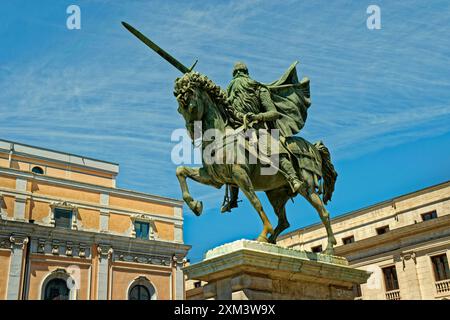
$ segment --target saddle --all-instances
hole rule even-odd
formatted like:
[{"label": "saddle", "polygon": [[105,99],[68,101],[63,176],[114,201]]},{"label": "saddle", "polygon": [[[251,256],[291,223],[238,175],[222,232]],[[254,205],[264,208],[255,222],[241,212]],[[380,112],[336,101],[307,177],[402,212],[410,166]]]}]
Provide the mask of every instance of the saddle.
[{"label": "saddle", "polygon": [[315,146],[306,140],[300,137],[294,136],[286,138],[286,144],[287,148],[291,155],[293,155],[298,164],[299,168],[304,169],[310,171],[314,173],[320,177],[322,177],[322,158],[319,152]]}]

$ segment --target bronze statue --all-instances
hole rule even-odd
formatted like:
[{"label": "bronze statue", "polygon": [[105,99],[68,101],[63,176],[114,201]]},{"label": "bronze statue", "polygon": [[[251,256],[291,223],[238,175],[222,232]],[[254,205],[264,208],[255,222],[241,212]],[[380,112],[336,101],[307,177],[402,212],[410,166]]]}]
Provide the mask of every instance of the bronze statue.
[{"label": "bronze statue", "polygon": [[[272,94],[276,94],[272,88],[268,85],[261,84],[250,78],[247,66],[242,61],[235,64],[232,75],[233,79],[230,83],[227,89],[228,100],[232,108],[233,115],[238,119],[243,119],[245,115],[249,121],[255,120],[258,121],[259,127],[264,127],[267,129],[279,129],[284,139],[293,135],[303,126],[305,120],[299,110],[303,109],[304,116],[306,119],[306,109],[310,106],[309,98],[302,93],[296,95],[297,99],[297,103],[292,107],[284,101],[277,106],[273,101]],[[280,171],[285,177],[290,184],[293,193],[299,192],[301,188],[305,187],[304,182],[300,180],[294,168],[290,159],[290,153],[286,148],[284,142],[279,145],[280,164]],[[237,206],[238,188],[232,185],[230,186],[231,198],[228,202],[228,195],[226,195],[222,212],[228,211]],[[295,129],[286,126],[287,118],[295,123]],[[309,82],[305,80],[303,86],[307,91],[306,95],[309,95]],[[289,70],[286,77],[286,81],[290,74]],[[295,64],[289,69],[292,70]]]},{"label": "bronze statue", "polygon": [[[214,129],[226,136],[226,131],[238,132],[250,122],[257,127],[274,128],[279,130],[281,136],[279,146],[280,161],[278,170],[272,175],[261,175],[261,168],[267,164],[260,162],[252,163],[246,153],[245,163],[234,163],[220,162],[208,163],[204,160],[202,168],[182,166],[177,167],[176,174],[180,184],[184,201],[196,215],[201,215],[203,207],[202,202],[195,200],[191,195],[188,188],[186,178],[190,178],[203,184],[220,188],[224,185],[230,186],[232,193],[232,199],[224,204],[223,210],[229,210],[237,205],[237,188],[240,188],[256,210],[263,224],[263,228],[256,241],[275,243],[280,233],[289,227],[285,209],[285,205],[288,200],[300,194],[316,209],[327,231],[328,243],[325,253],[333,255],[333,246],[337,244],[331,228],[329,214],[324,205],[331,200],[337,175],[331,160],[329,151],[321,141],[312,144],[304,139],[295,135],[304,125],[310,104],[309,81],[306,77],[298,82],[295,62],[279,80],[267,85],[256,82],[249,77],[247,67],[241,63],[237,64],[233,72],[234,77],[226,92],[205,76],[191,70],[195,65],[190,68],[186,67],[128,24],[122,23],[126,28],[147,45],[184,74],[175,80],[174,94],[179,104],[178,111],[185,120],[188,133],[194,140],[196,123],[201,123],[202,134],[208,130]],[[278,225],[273,228],[257,196],[256,191],[265,191],[278,219]],[[208,147],[208,143],[202,143],[202,152]]]}]

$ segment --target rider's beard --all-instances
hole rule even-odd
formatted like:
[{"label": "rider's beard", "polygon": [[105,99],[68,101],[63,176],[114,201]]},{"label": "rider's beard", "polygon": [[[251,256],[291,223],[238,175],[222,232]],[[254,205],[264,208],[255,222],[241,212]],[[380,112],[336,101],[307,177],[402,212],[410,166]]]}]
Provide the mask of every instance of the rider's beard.
[{"label": "rider's beard", "polygon": [[260,113],[259,100],[257,94],[259,84],[257,82],[246,76],[240,76],[232,80],[231,87],[231,92],[230,96],[232,103],[233,107],[240,112],[245,113],[251,112],[255,114]]}]

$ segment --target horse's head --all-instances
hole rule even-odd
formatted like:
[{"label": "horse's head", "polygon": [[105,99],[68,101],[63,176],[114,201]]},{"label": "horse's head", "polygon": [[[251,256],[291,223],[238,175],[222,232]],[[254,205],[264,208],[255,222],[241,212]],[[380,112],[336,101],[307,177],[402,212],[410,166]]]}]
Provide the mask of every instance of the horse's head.
[{"label": "horse's head", "polygon": [[178,111],[183,117],[189,134],[192,139],[197,139],[202,132],[198,126],[204,122],[203,121],[209,108],[215,106],[223,118],[225,114],[224,107],[227,103],[226,93],[224,92],[207,77],[196,72],[191,72],[184,74],[181,78],[177,78],[175,82],[174,94],[179,104]]},{"label": "horse's head", "polygon": [[[181,78],[178,78],[175,82],[174,94],[179,104],[178,111],[183,117],[185,120],[186,128],[189,134],[192,139],[197,139],[200,132],[198,125],[200,124],[203,118],[205,110],[205,105],[203,100],[200,84],[198,81],[199,74],[194,72],[184,74]],[[193,136],[195,132],[196,136]]]}]

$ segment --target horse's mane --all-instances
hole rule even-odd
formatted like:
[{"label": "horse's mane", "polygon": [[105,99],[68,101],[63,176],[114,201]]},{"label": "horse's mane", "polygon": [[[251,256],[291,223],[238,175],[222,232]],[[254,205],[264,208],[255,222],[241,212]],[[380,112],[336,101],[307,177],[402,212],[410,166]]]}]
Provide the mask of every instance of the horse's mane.
[{"label": "horse's mane", "polygon": [[217,106],[219,111],[223,116],[225,121],[235,122],[234,116],[231,105],[228,100],[227,93],[223,90],[205,75],[203,75],[197,72],[191,72],[184,74],[181,78],[177,78],[175,82],[174,94],[177,99],[186,106],[188,96],[187,95],[188,91],[193,87],[197,87],[202,89],[206,91],[210,97]]}]

